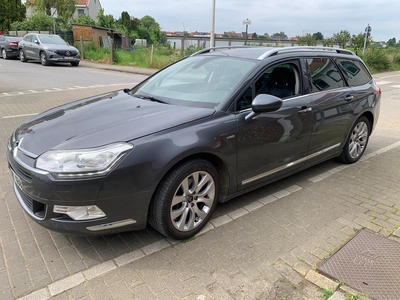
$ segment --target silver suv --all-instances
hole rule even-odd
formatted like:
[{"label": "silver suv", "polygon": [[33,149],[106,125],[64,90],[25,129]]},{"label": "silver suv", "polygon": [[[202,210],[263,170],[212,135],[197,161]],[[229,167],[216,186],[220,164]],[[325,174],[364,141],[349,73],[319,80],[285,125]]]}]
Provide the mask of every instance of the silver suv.
[{"label": "silver suv", "polygon": [[22,62],[26,62],[29,60],[40,60],[43,66],[47,66],[53,63],[69,63],[73,66],[78,66],[80,61],[80,54],[78,49],[70,45],[59,36],[58,35],[42,34],[31,33],[24,36],[24,38],[20,41],[18,46],[19,50],[19,57]]}]

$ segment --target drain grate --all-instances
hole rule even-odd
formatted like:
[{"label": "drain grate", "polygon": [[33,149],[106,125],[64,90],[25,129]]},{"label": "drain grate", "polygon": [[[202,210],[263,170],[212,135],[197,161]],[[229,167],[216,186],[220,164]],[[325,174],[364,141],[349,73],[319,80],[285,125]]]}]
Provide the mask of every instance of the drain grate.
[{"label": "drain grate", "polygon": [[354,289],[364,293],[375,299],[384,300],[400,300],[400,243],[370,232],[365,230],[362,230],[356,235],[334,254],[323,263],[317,270],[321,273],[329,277],[343,282]]}]

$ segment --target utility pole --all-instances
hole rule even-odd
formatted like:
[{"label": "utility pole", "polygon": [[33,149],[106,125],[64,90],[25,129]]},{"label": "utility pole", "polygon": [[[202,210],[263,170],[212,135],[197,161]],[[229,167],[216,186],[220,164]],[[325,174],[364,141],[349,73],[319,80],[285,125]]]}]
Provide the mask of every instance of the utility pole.
[{"label": "utility pole", "polygon": [[370,36],[370,34],[372,30],[371,26],[368,24],[369,25],[365,28],[364,43],[362,55],[363,53],[363,56],[365,51],[367,38],[371,37]]},{"label": "utility pole", "polygon": [[215,8],[216,0],[212,0],[212,21],[211,25],[210,42],[210,47],[215,47],[215,41],[214,37],[215,33]]},{"label": "utility pole", "polygon": [[248,19],[248,18],[245,20],[243,20],[243,25],[247,26],[246,27],[245,40],[244,46],[245,45],[247,45],[248,33],[248,26],[251,25],[251,20]]}]

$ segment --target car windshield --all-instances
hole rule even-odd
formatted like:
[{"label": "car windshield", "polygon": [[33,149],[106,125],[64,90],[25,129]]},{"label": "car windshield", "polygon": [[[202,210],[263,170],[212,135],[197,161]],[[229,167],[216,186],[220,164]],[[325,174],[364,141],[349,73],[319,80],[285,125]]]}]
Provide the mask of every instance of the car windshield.
[{"label": "car windshield", "polygon": [[141,96],[148,96],[165,101],[169,103],[178,105],[211,108],[215,108],[229,96],[232,90],[240,84],[250,70],[254,67],[257,62],[235,58],[218,56],[204,55],[206,56],[195,56],[187,58],[163,70],[132,90],[132,95]]},{"label": "car windshield", "polygon": [[39,37],[40,41],[44,44],[54,44],[63,45],[67,45],[67,43],[62,39],[58,36],[56,35],[40,35]]}]

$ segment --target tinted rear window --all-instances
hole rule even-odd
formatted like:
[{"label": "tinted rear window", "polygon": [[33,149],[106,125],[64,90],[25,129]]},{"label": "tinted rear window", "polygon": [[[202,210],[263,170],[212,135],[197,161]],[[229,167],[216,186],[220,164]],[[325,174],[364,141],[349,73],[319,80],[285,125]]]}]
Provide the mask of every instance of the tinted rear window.
[{"label": "tinted rear window", "polygon": [[353,86],[357,86],[365,84],[369,82],[372,78],[369,72],[364,65],[359,61],[346,59],[338,59],[338,61],[343,67],[348,76],[348,80],[350,85]]}]

